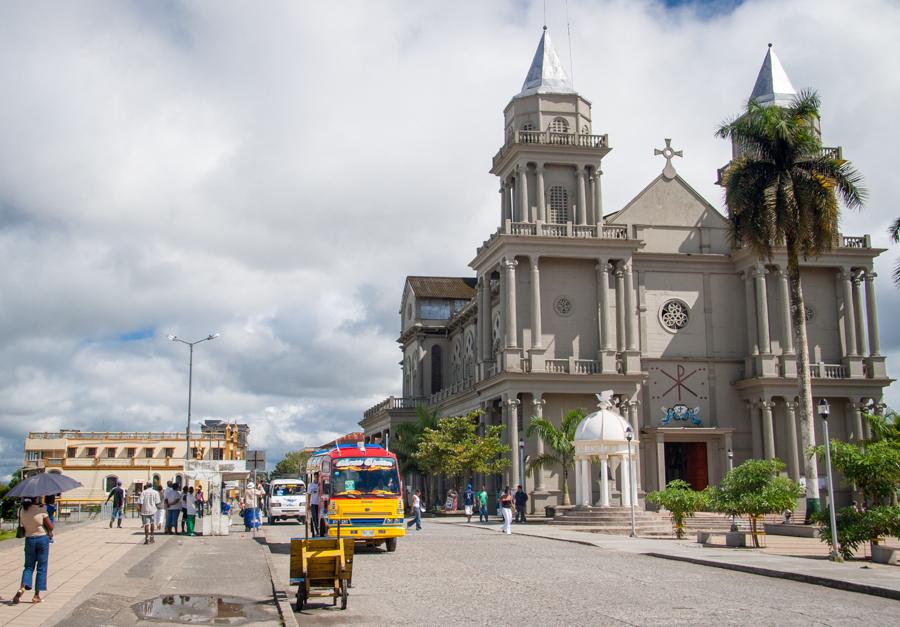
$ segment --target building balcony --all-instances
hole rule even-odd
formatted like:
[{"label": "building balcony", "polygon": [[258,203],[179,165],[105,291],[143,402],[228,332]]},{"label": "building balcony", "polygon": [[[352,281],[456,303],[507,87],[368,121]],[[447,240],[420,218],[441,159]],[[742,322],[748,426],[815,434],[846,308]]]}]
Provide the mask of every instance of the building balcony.
[{"label": "building balcony", "polygon": [[547,131],[520,131],[514,132],[496,154],[492,161],[492,167],[496,167],[514,146],[518,145],[575,148],[583,149],[593,152],[601,152],[600,156],[609,152],[608,135],[595,135],[575,133],[567,133]]},{"label": "building balcony", "polygon": [[507,219],[504,224],[493,233],[477,250],[477,255],[491,247],[501,235],[505,235],[521,237],[533,237],[579,239],[593,239],[622,241],[631,240],[628,225],[579,225],[571,222],[561,223],[550,223],[539,220],[532,222],[515,222]]},{"label": "building balcony", "polygon": [[424,397],[397,397],[391,396],[364,412],[364,419],[372,418],[385,411],[396,410],[410,410],[415,411],[416,408],[428,404],[428,398]]}]

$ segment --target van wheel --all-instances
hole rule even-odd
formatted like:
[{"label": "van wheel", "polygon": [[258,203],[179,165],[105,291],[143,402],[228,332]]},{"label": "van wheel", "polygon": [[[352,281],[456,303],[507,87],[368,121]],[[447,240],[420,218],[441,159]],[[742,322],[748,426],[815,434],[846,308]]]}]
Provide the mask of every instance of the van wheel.
[{"label": "van wheel", "polygon": [[390,538],[385,541],[386,550],[389,552],[394,552],[397,547],[397,538]]}]

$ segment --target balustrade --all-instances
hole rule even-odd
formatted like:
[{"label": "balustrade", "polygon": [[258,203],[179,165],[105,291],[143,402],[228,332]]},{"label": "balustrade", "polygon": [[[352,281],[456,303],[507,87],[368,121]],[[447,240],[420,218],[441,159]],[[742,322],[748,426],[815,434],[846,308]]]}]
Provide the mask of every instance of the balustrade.
[{"label": "balustrade", "polygon": [[568,373],[569,359],[547,359],[545,362],[545,371],[548,373]]}]

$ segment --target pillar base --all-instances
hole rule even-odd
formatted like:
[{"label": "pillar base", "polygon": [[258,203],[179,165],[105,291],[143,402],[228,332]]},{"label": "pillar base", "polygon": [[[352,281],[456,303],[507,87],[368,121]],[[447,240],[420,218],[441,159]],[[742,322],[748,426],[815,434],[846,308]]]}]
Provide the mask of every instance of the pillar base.
[{"label": "pillar base", "polygon": [[530,372],[544,372],[545,368],[545,356],[546,348],[542,347],[537,348],[533,348],[529,350],[530,362]]},{"label": "pillar base", "polygon": [[865,363],[867,367],[868,372],[866,373],[869,378],[887,378],[886,370],[885,357],[878,355],[876,356],[871,356],[865,359]]},{"label": "pillar base", "polygon": [[522,359],[522,353],[520,349],[516,348],[505,348],[502,352],[502,362],[503,370],[507,372],[522,372],[522,367],[521,363]]},{"label": "pillar base", "polygon": [[641,374],[641,355],[639,351],[631,350],[627,350],[622,353],[623,357],[624,373],[627,374]]},{"label": "pillar base", "polygon": [[787,378],[796,378],[797,374],[797,358],[795,354],[786,354],[781,356],[781,376]]},{"label": "pillar base", "polygon": [[776,355],[771,354],[760,354],[755,357],[756,363],[756,373],[758,377],[778,377],[778,367]]},{"label": "pillar base", "polygon": [[863,366],[863,356],[848,356],[843,359],[843,365],[847,368],[848,378],[862,378],[865,376]]},{"label": "pillar base", "polygon": [[598,357],[601,364],[601,374],[617,374],[617,365],[616,352],[612,350],[602,350],[598,353]]}]

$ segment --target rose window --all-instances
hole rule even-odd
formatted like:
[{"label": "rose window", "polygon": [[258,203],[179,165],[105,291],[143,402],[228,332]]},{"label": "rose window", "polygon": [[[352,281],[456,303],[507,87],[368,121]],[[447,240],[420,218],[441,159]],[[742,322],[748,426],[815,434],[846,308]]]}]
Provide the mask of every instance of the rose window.
[{"label": "rose window", "polygon": [[670,300],[663,305],[660,314],[660,318],[663,325],[668,329],[672,331],[677,331],[682,329],[687,325],[689,318],[689,311],[687,305],[680,301],[676,300]]},{"label": "rose window", "polygon": [[573,309],[573,305],[570,299],[564,296],[559,296],[554,303],[554,310],[558,315],[563,316],[568,316],[572,313]]}]

